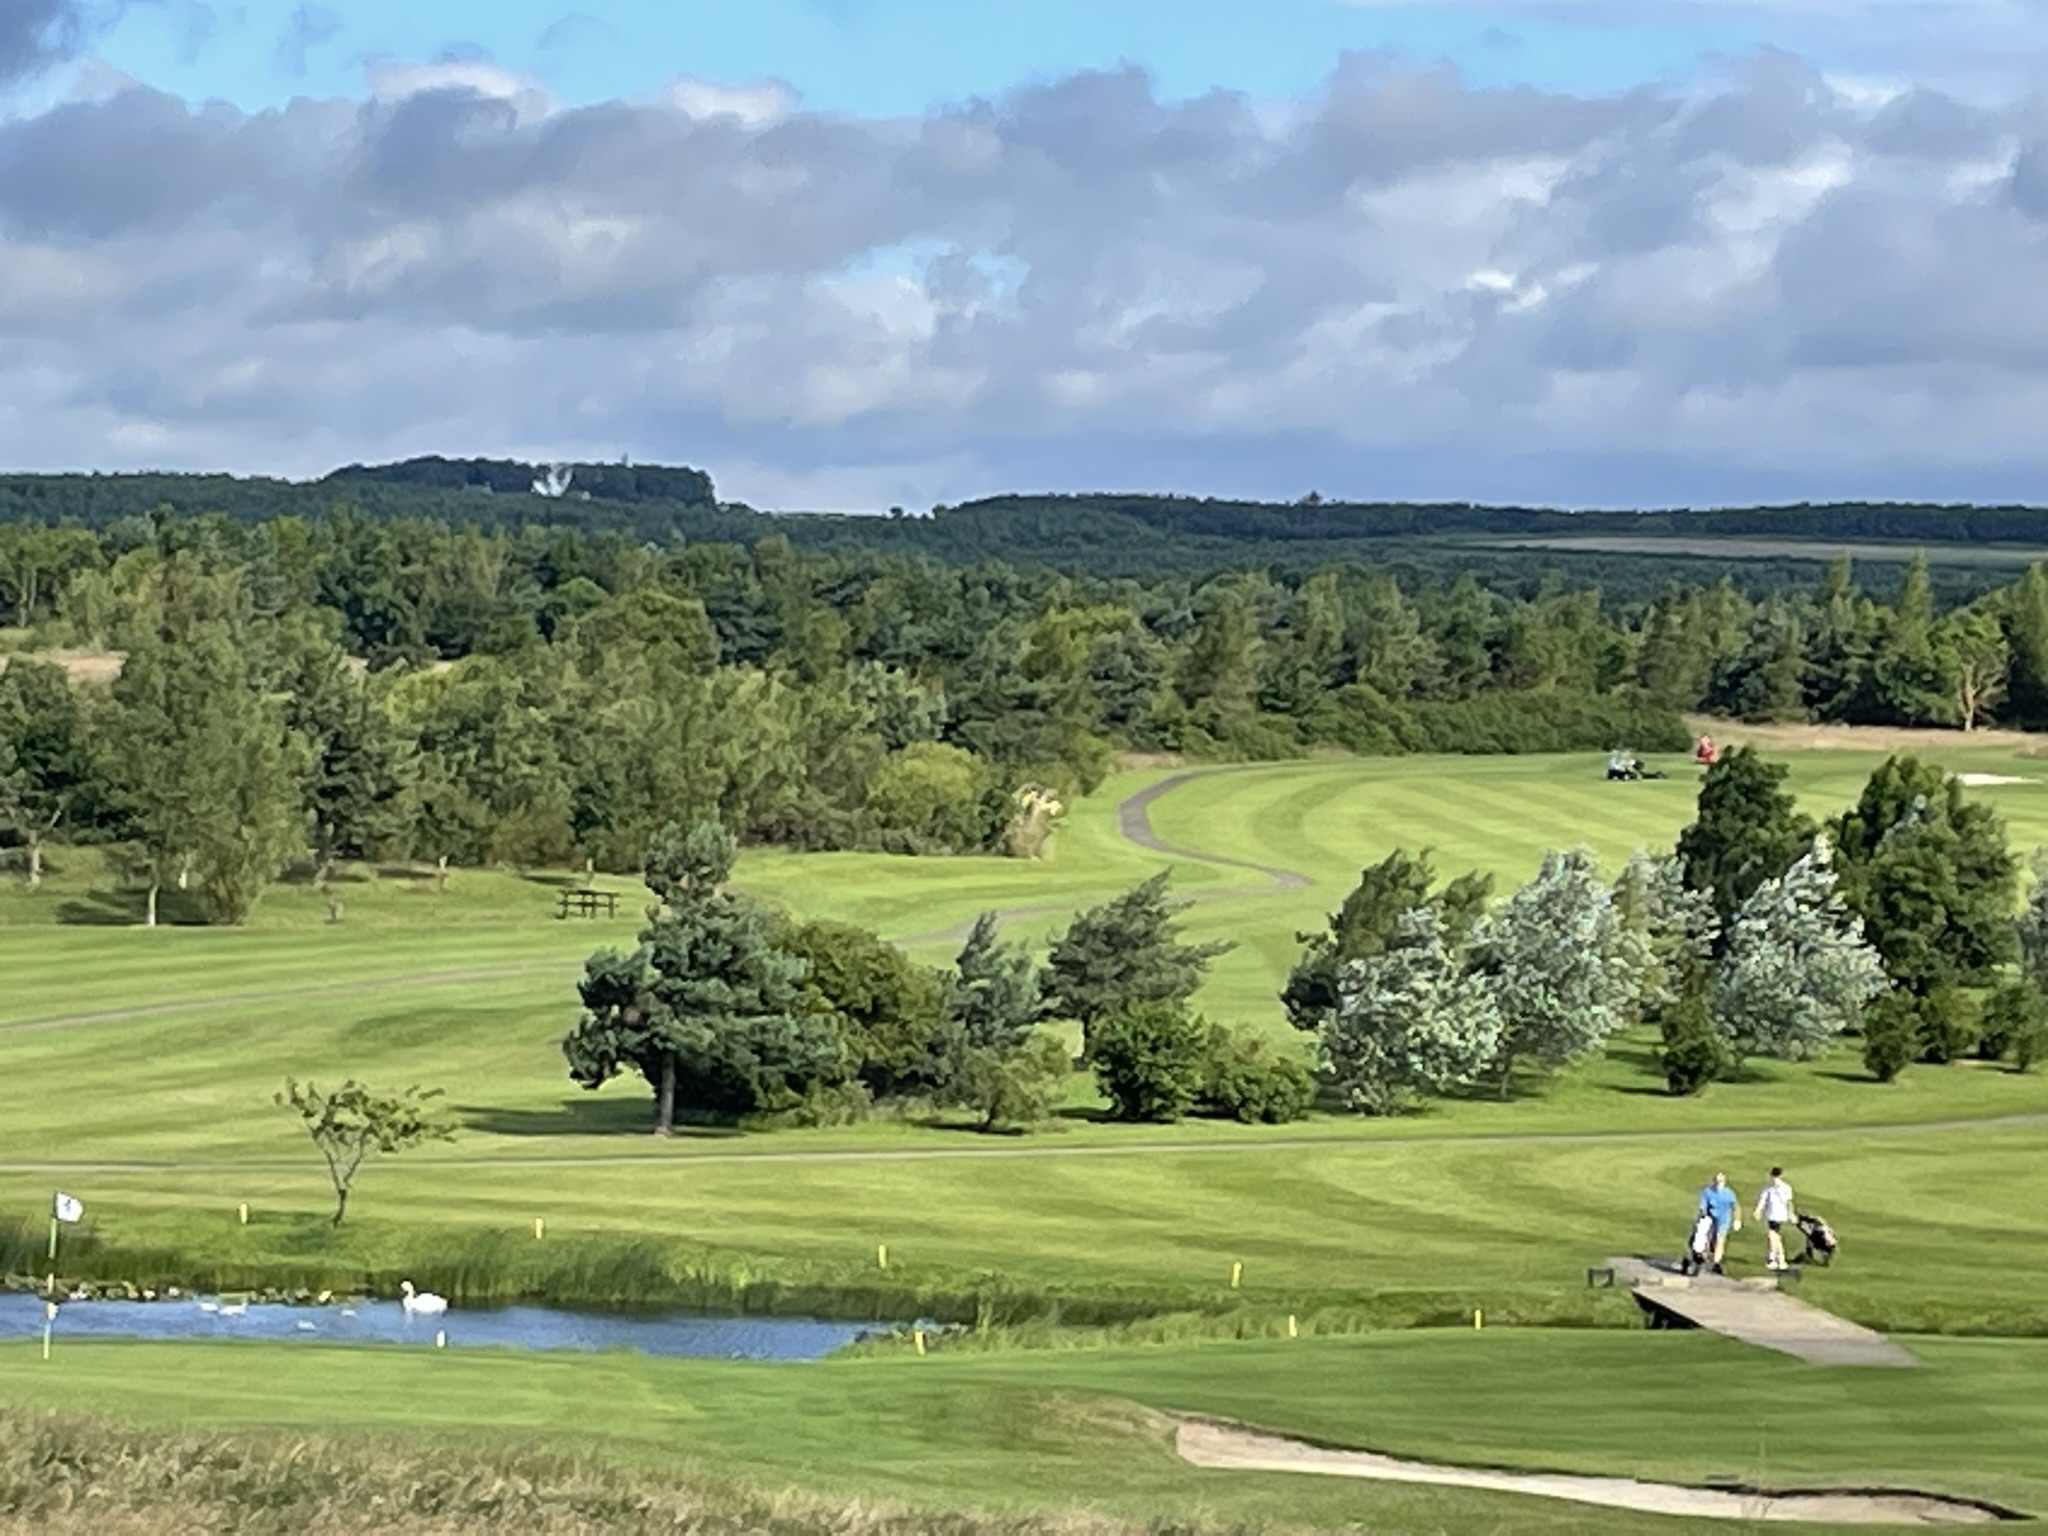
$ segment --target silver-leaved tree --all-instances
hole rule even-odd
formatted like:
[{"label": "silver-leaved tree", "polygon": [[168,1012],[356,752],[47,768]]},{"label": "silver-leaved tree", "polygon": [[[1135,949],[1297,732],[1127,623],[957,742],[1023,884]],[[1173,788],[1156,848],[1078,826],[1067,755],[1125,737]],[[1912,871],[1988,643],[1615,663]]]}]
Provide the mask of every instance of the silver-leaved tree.
[{"label": "silver-leaved tree", "polygon": [[1470,964],[1491,982],[1501,1021],[1500,1045],[1489,1069],[1505,1099],[1518,1066],[1551,1071],[1595,1053],[1633,1020],[1644,971],[1653,963],[1649,939],[1626,922],[1588,849],[1547,853],[1537,876],[1482,922],[1472,942]]},{"label": "silver-leaved tree", "polygon": [[1764,882],[1737,910],[1708,995],[1710,1015],[1738,1061],[1751,1055],[1804,1060],[1861,1022],[1864,1007],[1886,987],[1886,973],[1877,951],[1865,940],[1861,921],[1841,902],[1826,840],[1820,840],[1781,877]]},{"label": "silver-leaved tree", "polygon": [[1320,1033],[1321,1061],[1348,1106],[1367,1114],[1392,1114],[1405,1108],[1418,1096],[1445,1093],[1475,1083],[1498,1054],[1502,1033],[1501,1011],[1491,981],[1466,967],[1463,956],[1449,948],[1437,912],[1425,906],[1402,914],[1390,945],[1383,953],[1347,963],[1338,974],[1338,1006]]}]

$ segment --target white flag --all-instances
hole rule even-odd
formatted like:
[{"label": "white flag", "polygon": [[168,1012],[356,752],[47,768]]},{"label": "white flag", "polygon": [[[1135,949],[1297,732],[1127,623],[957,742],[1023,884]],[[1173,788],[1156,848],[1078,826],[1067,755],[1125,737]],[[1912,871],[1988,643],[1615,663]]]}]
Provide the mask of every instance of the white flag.
[{"label": "white flag", "polygon": [[57,1220],[68,1223],[76,1223],[81,1219],[83,1212],[83,1203],[73,1196],[59,1192],[54,1197],[54,1215]]}]

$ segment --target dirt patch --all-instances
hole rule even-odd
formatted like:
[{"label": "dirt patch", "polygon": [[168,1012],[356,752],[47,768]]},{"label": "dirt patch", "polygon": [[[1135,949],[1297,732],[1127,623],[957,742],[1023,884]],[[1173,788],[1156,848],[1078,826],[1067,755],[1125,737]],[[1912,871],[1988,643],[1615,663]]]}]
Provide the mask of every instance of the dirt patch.
[{"label": "dirt patch", "polygon": [[1527,1474],[1408,1461],[1366,1452],[1335,1450],[1214,1421],[1181,1419],[1174,1444],[1181,1459],[1204,1468],[1305,1473],[1508,1492],[1665,1515],[1756,1521],[1794,1521],[1878,1525],[1976,1525],[2017,1517],[1993,1506],[1903,1491],[1869,1490],[1770,1491],[1739,1488],[1698,1488],[1628,1479],[1558,1474]]},{"label": "dirt patch", "polygon": [[[126,657],[125,652],[62,648],[20,654],[22,660],[42,662],[62,667],[72,683],[109,683],[119,676]],[[12,657],[0,654],[0,670],[4,670]]]},{"label": "dirt patch", "polygon": [[1960,748],[1999,749],[2048,756],[2048,736],[2019,731],[1982,729],[1965,733],[1961,730],[1831,724],[1751,724],[1692,714],[1684,719],[1694,737],[1705,733],[1721,746],[1746,745],[1778,750],[1835,750],[1881,752],[1933,751]]}]

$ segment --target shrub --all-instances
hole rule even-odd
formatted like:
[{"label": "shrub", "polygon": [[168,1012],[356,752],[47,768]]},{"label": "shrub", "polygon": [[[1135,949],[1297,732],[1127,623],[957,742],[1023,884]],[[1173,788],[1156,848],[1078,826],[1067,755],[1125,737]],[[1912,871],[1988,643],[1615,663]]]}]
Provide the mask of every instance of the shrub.
[{"label": "shrub", "polygon": [[2021,980],[2002,985],[1985,1003],[1975,1053],[1984,1060],[2009,1060],[2017,1070],[2024,1072],[2048,1054],[2048,1000],[2031,981]]},{"label": "shrub", "polygon": [[1921,1023],[1917,998],[1902,989],[1894,989],[1881,996],[1867,1011],[1864,1028],[1863,1060],[1867,1069],[1879,1082],[1891,1082],[1921,1054]]},{"label": "shrub", "polygon": [[1659,1022],[1662,1041],[1659,1060],[1669,1091],[1675,1096],[1693,1096],[1700,1093],[1729,1067],[1731,1055],[1726,1041],[1710,1017],[1703,994],[1696,991],[1685,994],[1664,1009]]},{"label": "shrub", "polygon": [[1946,1064],[1967,1055],[1976,1044],[1981,1030],[1974,1008],[1968,997],[1954,986],[1940,985],[1931,990],[1919,1000],[1919,1059],[1930,1064]]},{"label": "shrub", "polygon": [[1133,1121],[1171,1122],[1185,1115],[1203,1089],[1208,1066],[1210,1026],[1171,1001],[1129,1005],[1098,1021],[1089,1031],[1088,1059],[1116,1118]]},{"label": "shrub", "polygon": [[980,1116],[980,1128],[989,1132],[1006,1125],[1023,1126],[1046,1120],[1073,1068],[1068,1047],[1053,1035],[1035,1034],[1009,1052],[989,1045],[967,1049],[954,1076],[942,1095],[944,1103],[968,1109]]},{"label": "shrub", "polygon": [[1197,1112],[1247,1123],[1283,1123],[1305,1118],[1314,1102],[1316,1087],[1313,1075],[1303,1061],[1254,1036],[1217,1026],[1211,1030],[1205,1080],[1196,1101]]}]

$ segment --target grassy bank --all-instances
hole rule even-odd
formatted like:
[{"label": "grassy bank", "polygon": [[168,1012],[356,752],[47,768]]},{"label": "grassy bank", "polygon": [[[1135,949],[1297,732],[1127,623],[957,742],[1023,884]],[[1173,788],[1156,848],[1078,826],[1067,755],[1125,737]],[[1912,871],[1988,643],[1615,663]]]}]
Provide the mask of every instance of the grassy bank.
[{"label": "grassy bank", "polygon": [[[2048,1484],[2037,1451],[2048,1428],[2044,1345],[1915,1343],[1927,1363],[1918,1371],[1822,1371],[1706,1336],[1463,1330],[1344,1340],[1300,1340],[1025,1355],[852,1360],[790,1366],[601,1355],[567,1359],[485,1351],[74,1344],[44,1368],[24,1347],[0,1369],[0,1405],[13,1409],[0,1440],[0,1516],[29,1517],[44,1487],[24,1446],[30,1408],[68,1416],[50,1432],[115,1500],[153,1493],[139,1468],[164,1466],[180,1444],[191,1473],[163,1477],[165,1490],[218,1488],[273,1524],[203,1527],[280,1530],[356,1467],[381,1463],[392,1480],[352,1484],[399,1500],[414,1481],[452,1495],[506,1478],[531,1498],[608,1477],[621,1497],[649,1497],[658,1476],[671,1497],[704,1501],[706,1478],[728,1511],[797,1507],[767,1530],[802,1530],[801,1509],[911,1510],[937,1530],[1371,1530],[1377,1533],[1680,1532],[1694,1524],[1509,1495],[1291,1475],[1201,1472],[1172,1455],[1168,1414],[1196,1412],[1317,1440],[1456,1464],[1639,1475],[1695,1485],[1729,1477],[1758,1486],[1902,1486],[2048,1511]],[[281,1464],[279,1433],[302,1447],[303,1477]],[[111,1413],[122,1427],[80,1427],[69,1415]],[[218,1476],[226,1457],[248,1469],[240,1484]]]}]

